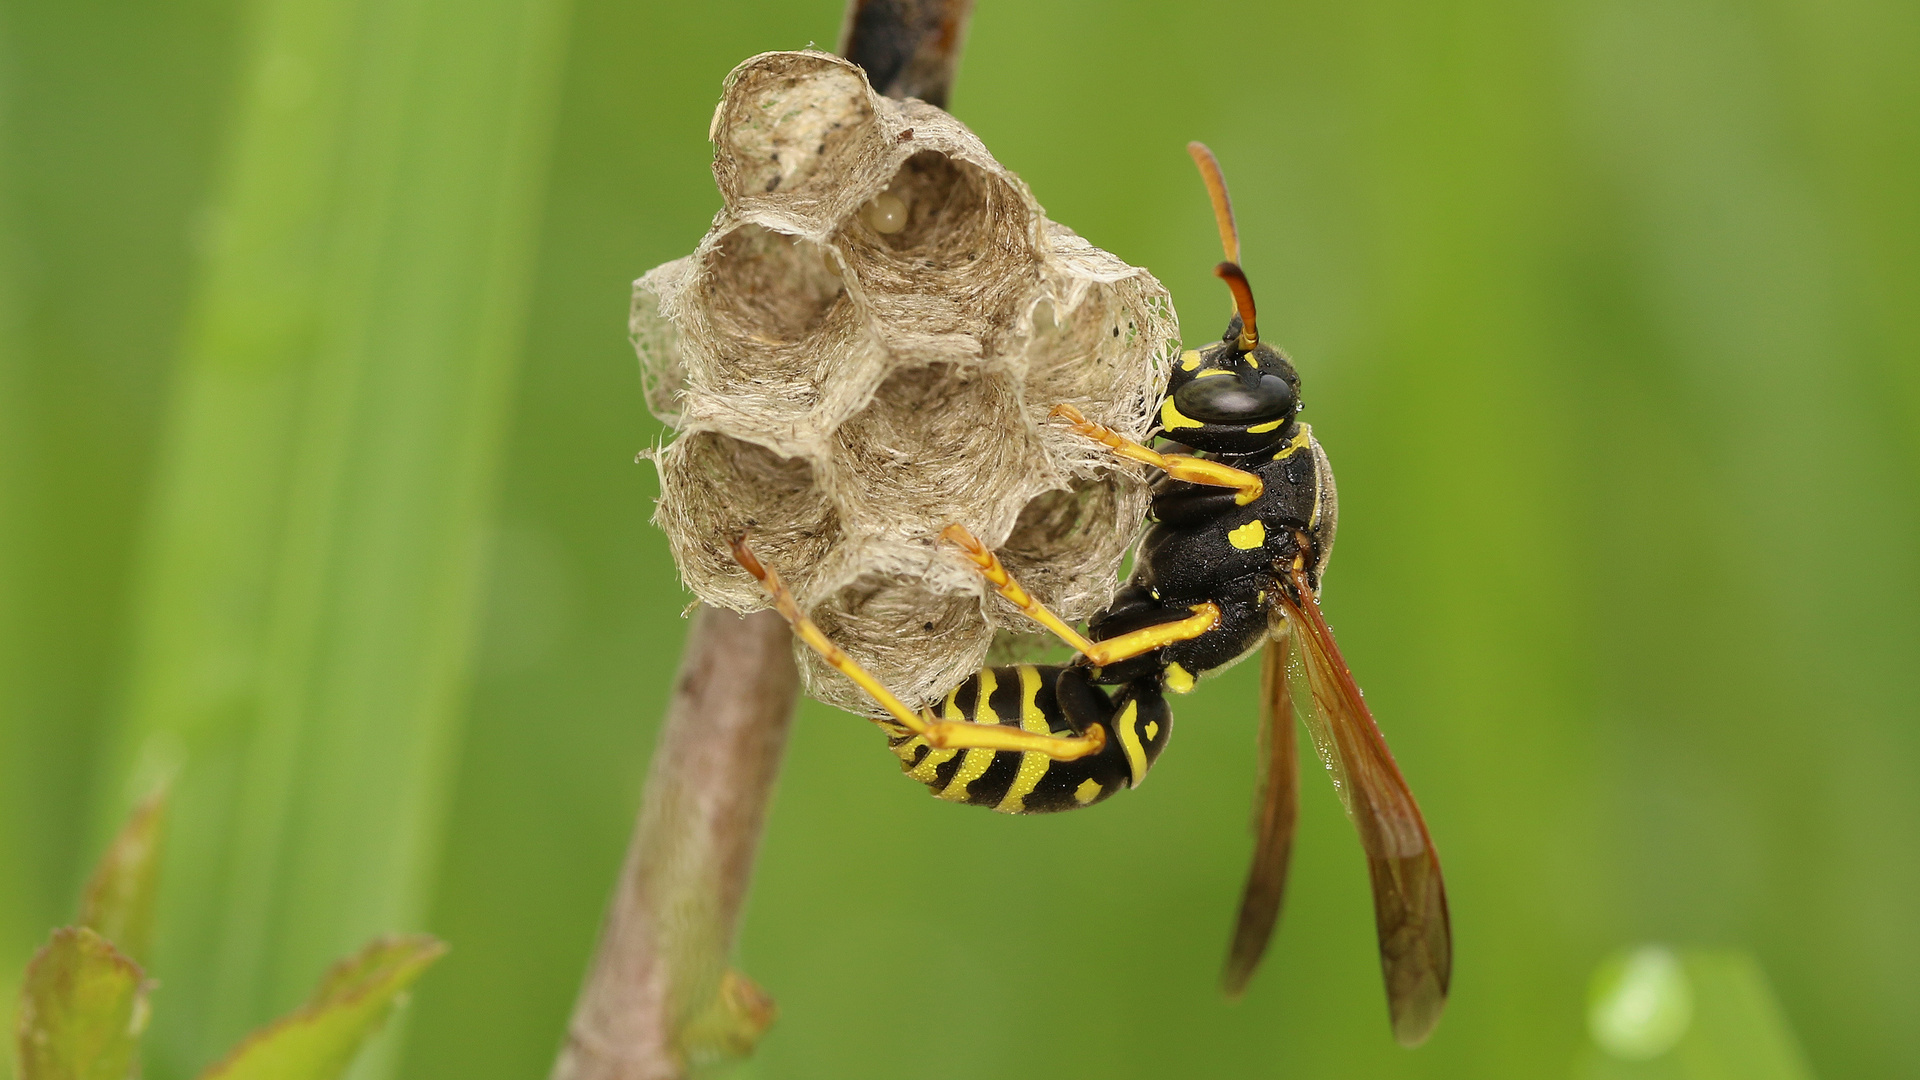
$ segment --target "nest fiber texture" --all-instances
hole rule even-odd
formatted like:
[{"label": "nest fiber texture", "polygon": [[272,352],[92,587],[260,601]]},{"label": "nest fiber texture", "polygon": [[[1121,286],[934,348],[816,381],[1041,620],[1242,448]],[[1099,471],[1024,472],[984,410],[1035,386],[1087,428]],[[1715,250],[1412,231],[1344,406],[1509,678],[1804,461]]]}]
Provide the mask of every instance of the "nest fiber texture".
[{"label": "nest fiber texture", "polygon": [[[1138,440],[1147,436],[1179,337],[1171,306],[1160,282],[1049,221],[1019,178],[1002,167],[968,129],[937,107],[875,95],[859,68],[826,53],[782,52],[755,56],[730,73],[710,131],[724,208],[694,253],[653,270],[636,283],[631,326],[654,410],[680,434],[655,456],[663,487],[657,515],[688,587],[707,603],[745,613],[770,606],[763,589],[730,558],[728,539],[742,534],[832,639],[912,705],[936,699],[982,663],[997,629],[1032,630],[938,534],[956,521],[987,542],[1033,593],[1071,620],[1102,607],[1147,507],[1142,477],[1047,415],[1063,401]],[[795,642],[810,694],[866,715],[878,711],[867,697]]]}]

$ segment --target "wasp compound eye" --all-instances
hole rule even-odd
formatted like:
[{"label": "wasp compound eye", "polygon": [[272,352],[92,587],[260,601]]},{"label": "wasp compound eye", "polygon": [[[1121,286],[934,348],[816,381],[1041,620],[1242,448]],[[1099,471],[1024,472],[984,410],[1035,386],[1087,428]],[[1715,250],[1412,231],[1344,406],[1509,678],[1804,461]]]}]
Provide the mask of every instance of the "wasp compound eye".
[{"label": "wasp compound eye", "polygon": [[1295,405],[1295,394],[1291,384],[1279,377],[1262,371],[1249,387],[1247,380],[1224,372],[1216,376],[1197,378],[1181,387],[1174,395],[1175,405],[1181,414],[1203,423],[1236,425],[1269,420],[1289,415]]}]

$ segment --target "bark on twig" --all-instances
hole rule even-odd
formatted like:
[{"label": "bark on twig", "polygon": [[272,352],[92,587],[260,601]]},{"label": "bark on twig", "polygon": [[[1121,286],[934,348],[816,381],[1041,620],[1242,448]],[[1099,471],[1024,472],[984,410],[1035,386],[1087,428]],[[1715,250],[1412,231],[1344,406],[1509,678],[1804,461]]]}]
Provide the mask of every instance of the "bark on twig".
[{"label": "bark on twig", "polygon": [[722,1029],[731,1010],[749,1027],[753,1022],[750,984],[730,983],[726,965],[797,696],[798,678],[791,657],[791,631],[773,610],[743,617],[702,606],[695,616],[647,780],[643,803],[590,974],[576,1007],[552,1080],[677,1080],[703,1047],[684,1045],[690,1030],[716,1031],[702,1016],[718,1012]]},{"label": "bark on twig", "polygon": [[864,68],[875,91],[894,98],[914,97],[945,109],[960,55],[974,0],[849,0],[839,51],[841,55]]}]

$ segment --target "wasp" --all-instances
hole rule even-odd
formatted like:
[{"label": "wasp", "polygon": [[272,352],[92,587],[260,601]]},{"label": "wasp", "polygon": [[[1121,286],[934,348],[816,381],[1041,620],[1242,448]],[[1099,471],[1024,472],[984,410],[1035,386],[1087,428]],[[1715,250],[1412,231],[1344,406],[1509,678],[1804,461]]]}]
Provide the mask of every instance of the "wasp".
[{"label": "wasp", "polygon": [[1226,257],[1214,270],[1232,293],[1235,310],[1220,341],[1181,354],[1162,397],[1157,429],[1164,451],[1133,442],[1062,404],[1052,416],[1118,456],[1156,469],[1150,516],[1129,581],[1080,634],[1015,582],[995,554],[958,523],[943,531],[998,593],[1078,653],[1071,664],[983,667],[932,706],[912,709],[837,647],[800,609],[775,572],[758,562],[742,536],[732,544],[736,560],[760,581],[801,639],[880,704],[889,717],[878,721],[906,773],[946,800],[1013,813],[1045,813],[1086,807],[1141,783],[1168,743],[1173,720],[1166,694],[1185,694],[1203,677],[1262,650],[1261,776],[1255,807],[1256,845],[1222,979],[1229,996],[1241,994],[1266,949],[1280,911],[1297,817],[1298,761],[1291,720],[1301,716],[1358,835],[1369,864],[1379,946],[1393,1033],[1406,1046],[1423,1042],[1440,1018],[1451,977],[1451,934],[1441,868],[1421,813],[1321,613],[1318,594],[1336,534],[1337,496],[1328,457],[1300,414],[1300,378],[1286,355],[1261,339],[1224,177],[1212,153],[1197,141],[1188,146],[1208,189]]}]

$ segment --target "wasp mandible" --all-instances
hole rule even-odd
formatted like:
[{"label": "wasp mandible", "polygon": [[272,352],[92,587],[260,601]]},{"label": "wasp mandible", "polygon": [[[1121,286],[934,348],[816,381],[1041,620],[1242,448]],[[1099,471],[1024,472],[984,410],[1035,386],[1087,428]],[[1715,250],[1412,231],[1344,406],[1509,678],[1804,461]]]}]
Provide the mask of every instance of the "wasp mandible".
[{"label": "wasp mandible", "polygon": [[802,640],[875,699],[890,716],[880,723],[905,772],[941,798],[1017,814],[1086,807],[1141,782],[1168,742],[1173,719],[1165,694],[1190,692],[1200,677],[1229,666],[1262,647],[1261,781],[1256,803],[1256,846],[1222,980],[1230,996],[1242,992],[1265,950],[1280,911],[1297,813],[1298,764],[1291,718],[1302,717],[1367,853],[1380,951],[1394,1035],[1405,1045],[1423,1042],[1441,1016],[1450,980],[1452,937],[1440,866],[1421,813],[1321,615],[1318,594],[1335,535],[1337,499],[1329,460],[1307,424],[1300,422],[1300,380],[1288,357],[1261,339],[1224,178],[1211,152],[1198,142],[1188,145],[1209,191],[1226,258],[1214,270],[1232,292],[1235,311],[1220,341],[1183,353],[1162,396],[1157,434],[1171,444],[1164,452],[1132,441],[1062,405],[1052,415],[1116,455],[1157,469],[1149,520],[1130,580],[1081,634],[1025,591],[986,546],[958,523],[944,530],[997,592],[1080,654],[1072,664],[989,666],[969,675],[935,707],[912,709],[839,649],[799,608],[776,574],[756,560],[743,537],[733,540],[734,556],[764,586]]}]

